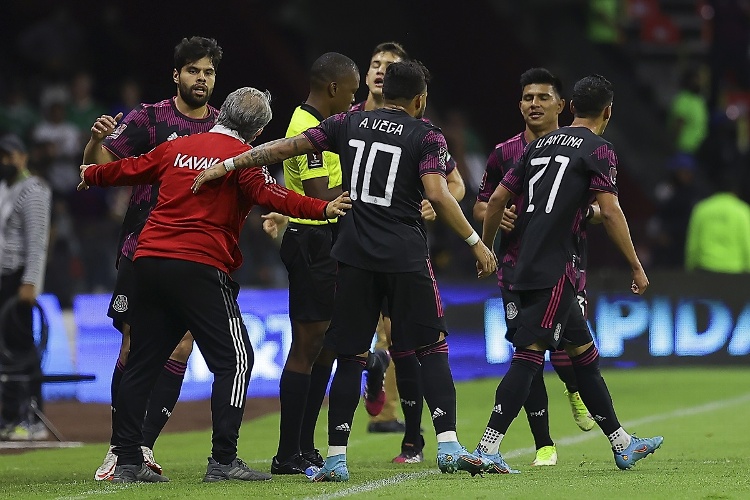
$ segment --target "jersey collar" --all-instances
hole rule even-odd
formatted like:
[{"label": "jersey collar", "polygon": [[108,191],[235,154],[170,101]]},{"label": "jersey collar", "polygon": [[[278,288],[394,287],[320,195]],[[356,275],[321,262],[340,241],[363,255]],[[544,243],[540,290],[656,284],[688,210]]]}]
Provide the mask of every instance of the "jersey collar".
[{"label": "jersey collar", "polygon": [[299,107],[303,110],[307,112],[317,119],[320,123],[321,122],[325,119],[317,109],[310,105],[306,103],[302,103]]},{"label": "jersey collar", "polygon": [[210,130],[210,132],[218,133],[230,136],[244,143],[246,143],[235,130],[230,129],[222,125],[216,124]]}]

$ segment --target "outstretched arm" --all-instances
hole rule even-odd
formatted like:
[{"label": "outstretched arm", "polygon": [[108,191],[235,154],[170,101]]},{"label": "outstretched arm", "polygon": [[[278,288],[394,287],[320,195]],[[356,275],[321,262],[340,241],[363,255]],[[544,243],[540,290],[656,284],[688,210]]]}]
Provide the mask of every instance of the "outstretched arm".
[{"label": "outstretched arm", "polygon": [[224,176],[228,172],[235,169],[241,169],[273,164],[291,157],[314,152],[317,150],[303,134],[294,137],[276,140],[258,146],[238,156],[213,165],[199,174],[194,181],[192,188],[194,194],[204,183]]}]

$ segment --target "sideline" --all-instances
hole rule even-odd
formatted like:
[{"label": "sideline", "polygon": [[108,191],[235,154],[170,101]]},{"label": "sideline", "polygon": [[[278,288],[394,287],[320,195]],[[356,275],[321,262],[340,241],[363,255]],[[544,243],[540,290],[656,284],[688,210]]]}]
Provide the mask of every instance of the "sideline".
[{"label": "sideline", "polygon": [[[672,419],[692,416],[726,408],[740,404],[750,402],[750,393],[735,398],[716,401],[692,407],[682,408],[629,421],[623,422],[623,428],[634,428],[649,423]],[[331,493],[303,498],[302,500],[326,500],[347,497],[376,490],[393,485],[439,473],[438,469],[411,473],[400,473],[391,477],[367,482]],[[602,437],[600,432],[592,430],[592,432],[567,436],[556,440],[556,444],[566,445],[579,443]],[[535,447],[526,447],[502,453],[503,457],[507,459],[536,453]]]}]

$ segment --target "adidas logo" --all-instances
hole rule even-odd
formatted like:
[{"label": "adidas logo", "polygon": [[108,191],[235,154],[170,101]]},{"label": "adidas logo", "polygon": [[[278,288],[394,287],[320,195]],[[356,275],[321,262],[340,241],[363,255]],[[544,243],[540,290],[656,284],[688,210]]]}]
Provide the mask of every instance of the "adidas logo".
[{"label": "adidas logo", "polygon": [[495,406],[492,411],[495,413],[502,414],[502,409],[500,404],[499,404]]},{"label": "adidas logo", "polygon": [[435,419],[446,415],[446,412],[441,409],[438,406],[432,414],[431,418],[433,419],[431,420],[435,420]]},{"label": "adidas logo", "polygon": [[171,141],[179,137],[181,137],[175,132],[174,132],[167,137],[167,141]]},{"label": "adidas logo", "polygon": [[352,430],[351,429],[348,423],[344,423],[335,427],[335,430],[346,432],[350,432]]}]

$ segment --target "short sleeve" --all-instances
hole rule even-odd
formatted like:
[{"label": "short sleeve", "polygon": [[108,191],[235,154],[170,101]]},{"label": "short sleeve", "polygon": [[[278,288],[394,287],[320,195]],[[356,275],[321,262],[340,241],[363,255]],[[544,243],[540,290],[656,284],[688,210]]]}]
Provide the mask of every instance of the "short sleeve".
[{"label": "short sleeve", "polygon": [[421,152],[419,164],[419,175],[432,174],[439,174],[445,177],[446,175],[447,144],[444,136],[440,130],[436,129],[430,129],[423,137],[421,143]]},{"label": "short sleeve", "polygon": [[588,158],[586,163],[591,175],[590,185],[589,189],[593,191],[606,192],[617,194],[616,180],[618,164],[618,159],[614,150],[610,144],[603,144],[592,152]]},{"label": "short sleeve", "polygon": [[103,146],[119,158],[123,158],[140,155],[151,150],[151,142],[148,129],[149,125],[149,118],[148,113],[142,104],[133,109],[104,141]]},{"label": "short sleeve", "polygon": [[[326,151],[330,151],[338,153],[336,145],[340,132],[346,123],[347,113],[341,113],[332,116],[322,121],[318,126],[308,129],[302,133],[319,152]],[[322,167],[322,156],[320,159]]]},{"label": "short sleeve", "polygon": [[502,157],[502,149],[497,146],[490,154],[487,160],[486,166],[479,189],[477,196],[477,200],[484,202],[488,202],[491,196],[503,178]]}]

